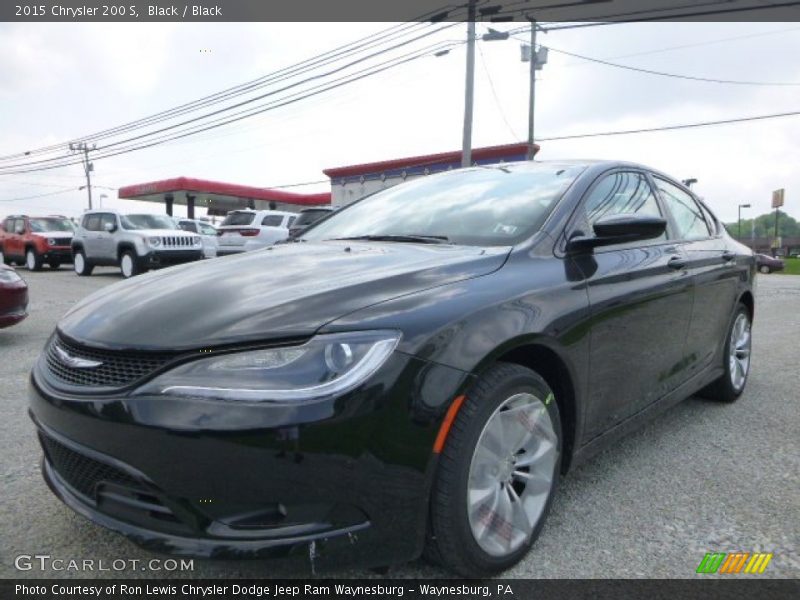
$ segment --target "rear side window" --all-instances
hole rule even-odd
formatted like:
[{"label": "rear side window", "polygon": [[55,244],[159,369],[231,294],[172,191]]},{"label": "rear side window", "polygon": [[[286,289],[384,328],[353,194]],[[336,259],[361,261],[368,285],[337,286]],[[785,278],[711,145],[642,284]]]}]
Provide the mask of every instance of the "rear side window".
[{"label": "rear side window", "polygon": [[268,215],[263,218],[261,224],[262,226],[277,227],[281,226],[283,219],[283,215]]},{"label": "rear side window", "polygon": [[222,224],[222,226],[231,226],[250,225],[255,217],[255,213],[241,212],[232,212],[227,215]]},{"label": "rear side window", "polygon": [[651,187],[643,174],[634,172],[618,172],[607,176],[592,190],[585,205],[585,213],[591,225],[604,216],[636,213],[651,216],[661,217],[661,212]]},{"label": "rear side window", "polygon": [[700,204],[701,209],[706,219],[711,235],[715,235],[719,232],[719,228],[716,219],[706,206],[701,203]]},{"label": "rear side window", "polygon": [[703,212],[699,205],[690,194],[676,186],[660,178],[656,178],[656,183],[665,204],[672,216],[676,226],[676,238],[689,240],[706,238],[710,236],[710,231]]}]

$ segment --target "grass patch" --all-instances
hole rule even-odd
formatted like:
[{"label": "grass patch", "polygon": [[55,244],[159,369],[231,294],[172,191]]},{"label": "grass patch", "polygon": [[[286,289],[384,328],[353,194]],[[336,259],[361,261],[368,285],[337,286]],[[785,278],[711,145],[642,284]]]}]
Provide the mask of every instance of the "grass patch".
[{"label": "grass patch", "polygon": [[778,273],[793,275],[800,275],[800,258],[792,258],[788,257],[784,259],[785,267],[783,271],[775,272]]}]

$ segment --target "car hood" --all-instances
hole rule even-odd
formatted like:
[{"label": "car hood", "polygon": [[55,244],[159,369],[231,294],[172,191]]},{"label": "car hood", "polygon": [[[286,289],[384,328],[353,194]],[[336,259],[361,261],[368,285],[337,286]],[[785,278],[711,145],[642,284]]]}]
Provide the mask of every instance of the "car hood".
[{"label": "car hood", "polygon": [[244,342],[308,337],[323,325],[353,311],[406,294],[491,273],[502,266],[511,249],[395,243],[330,242],[285,244],[254,252],[187,265],[145,275],[110,286],[90,296],[73,308],[59,323],[59,330],[73,340],[97,347],[143,349],[184,349]]},{"label": "car hood", "polygon": [[139,234],[143,236],[194,236],[196,234],[182,230],[158,229],[137,229],[135,230],[124,230],[130,233]]}]

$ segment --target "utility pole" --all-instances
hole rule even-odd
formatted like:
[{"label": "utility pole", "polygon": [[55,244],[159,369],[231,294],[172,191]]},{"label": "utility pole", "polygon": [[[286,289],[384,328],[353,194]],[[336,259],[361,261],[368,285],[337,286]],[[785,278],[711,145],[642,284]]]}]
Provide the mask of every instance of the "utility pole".
[{"label": "utility pole", "polygon": [[94,144],[90,147],[86,142],[80,142],[76,143],[70,143],[69,146],[70,150],[74,152],[82,152],[82,161],[84,168],[87,181],[86,187],[88,192],[88,207],[90,211],[93,207],[92,202],[92,197],[91,178],[90,174],[93,170],[93,163],[90,162],[89,157],[89,152],[96,149],[96,144]]},{"label": "utility pole", "polygon": [[474,95],[475,38],[476,0],[469,0],[468,9],[467,48],[464,115],[462,149],[462,156],[461,167],[468,167],[472,165],[472,130]]},{"label": "utility pole", "polygon": [[531,36],[529,82],[529,93],[528,136],[528,145],[527,160],[533,160],[535,152],[534,138],[535,118],[535,90],[537,63],[536,47],[537,25],[536,19],[530,18],[531,30]]}]

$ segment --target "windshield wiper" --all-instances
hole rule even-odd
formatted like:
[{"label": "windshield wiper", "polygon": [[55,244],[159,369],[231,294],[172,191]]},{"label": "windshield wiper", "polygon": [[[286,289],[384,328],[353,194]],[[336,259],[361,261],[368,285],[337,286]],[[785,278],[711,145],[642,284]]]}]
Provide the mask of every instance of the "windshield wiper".
[{"label": "windshield wiper", "polygon": [[400,242],[415,243],[440,244],[449,243],[449,238],[445,236],[431,235],[403,234],[403,235],[382,234],[380,235],[366,235],[338,238],[332,238],[333,240],[346,241],[353,240],[376,241]]}]

